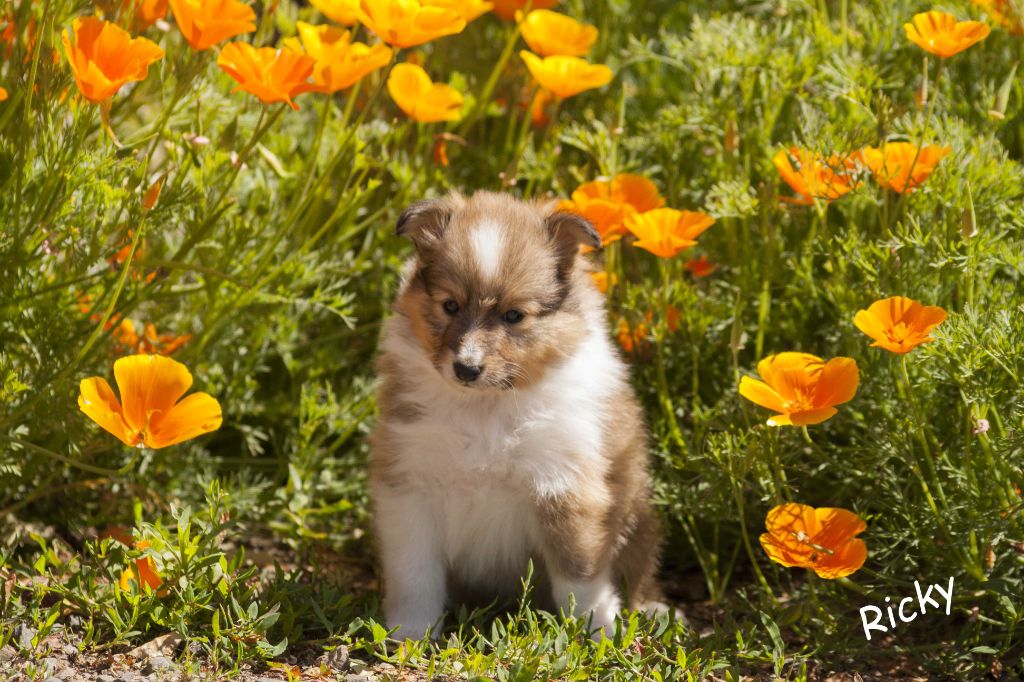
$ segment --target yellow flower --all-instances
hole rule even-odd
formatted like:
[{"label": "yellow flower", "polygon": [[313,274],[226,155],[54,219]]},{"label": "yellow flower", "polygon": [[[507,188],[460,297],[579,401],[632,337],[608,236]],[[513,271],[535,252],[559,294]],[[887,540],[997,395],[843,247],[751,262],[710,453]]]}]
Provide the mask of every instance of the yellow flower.
[{"label": "yellow flower", "polygon": [[957,21],[956,17],[947,13],[936,11],[916,14],[910,23],[903,24],[908,39],[926,51],[942,58],[948,58],[965,50],[988,36],[991,30],[987,23],[976,21]]},{"label": "yellow flower", "polygon": [[7,100],[9,96],[8,92],[4,87],[0,86],[0,102]]},{"label": "yellow flower", "polygon": [[581,23],[568,16],[547,10],[540,9],[529,12],[520,24],[521,35],[533,52],[543,56],[551,56],[562,55],[578,57],[588,53],[599,35],[596,27]]},{"label": "yellow flower", "polygon": [[402,111],[415,120],[421,122],[455,121],[460,118],[463,101],[462,95],[453,88],[445,84],[433,83],[425,71],[417,65],[403,62],[393,68],[387,82],[387,89],[392,98]]},{"label": "yellow flower", "polygon": [[178,402],[192,384],[192,376],[184,365],[168,357],[156,355],[131,355],[117,360],[114,365],[114,374],[121,397],[120,401],[104,378],[94,377],[81,380],[78,404],[83,412],[100,426],[129,446],[139,447],[143,445],[155,449],[175,444],[218,429],[222,422],[221,408],[217,400],[205,393],[195,393]]},{"label": "yellow flower", "polygon": [[96,104],[112,97],[125,83],[144,80],[147,76],[149,65],[161,59],[165,54],[156,44],[145,38],[132,38],[128,32],[113,24],[93,17],[76,18],[73,23],[74,45],[67,33],[62,35],[63,45],[77,86],[83,97]]},{"label": "yellow flower", "polygon": [[681,251],[697,244],[696,237],[713,225],[715,221],[713,217],[700,212],[682,211],[670,208],[659,208],[640,213],[626,215],[625,225],[637,238],[633,245],[646,250],[662,258],[671,258]]},{"label": "yellow flower", "polygon": [[300,109],[291,98],[315,88],[308,81],[316,62],[310,57],[288,49],[256,48],[245,42],[234,42],[225,46],[221,51],[217,61],[218,66],[240,84],[234,91],[244,90],[256,96],[265,103],[287,102],[293,109]]},{"label": "yellow flower", "polygon": [[371,47],[359,42],[351,42],[351,32],[326,25],[315,26],[299,21],[297,25],[300,39],[288,38],[284,40],[285,46],[297,53],[305,52],[316,61],[311,77],[316,91],[330,93],[349,88],[369,73],[386,65],[391,58],[392,50],[383,44],[377,43]]},{"label": "yellow flower", "polygon": [[554,6],[558,4],[558,0],[493,0],[494,9],[494,13],[504,20],[512,20],[515,16],[516,12],[521,11],[526,9],[527,5],[532,9],[546,9]]},{"label": "yellow flower", "polygon": [[193,49],[203,51],[229,38],[256,30],[255,13],[252,8],[238,0],[169,0],[173,15],[182,34]]},{"label": "yellow flower", "polygon": [[472,21],[486,13],[493,8],[493,2],[482,0],[421,0],[424,6],[428,6],[445,8],[453,10],[459,14],[467,23]]},{"label": "yellow flower", "polygon": [[330,20],[345,26],[352,26],[358,22],[358,0],[310,0],[311,4]]},{"label": "yellow flower", "polygon": [[382,40],[390,45],[398,47],[412,47],[445,36],[462,32],[467,22],[456,10],[440,7],[426,6],[418,0],[360,0],[357,12],[358,19]]},{"label": "yellow flower", "polygon": [[612,80],[613,76],[611,69],[604,65],[595,65],[577,57],[563,56],[540,57],[526,50],[519,52],[535,80],[543,87],[562,99],[570,97],[587,90],[604,86]]},{"label": "yellow flower", "polygon": [[916,145],[906,142],[883,143],[880,148],[868,147],[861,151],[860,156],[864,163],[871,171],[876,181],[881,185],[899,193],[909,192],[922,184],[933,171],[940,161],[951,152],[951,148],[931,145],[919,149]]}]

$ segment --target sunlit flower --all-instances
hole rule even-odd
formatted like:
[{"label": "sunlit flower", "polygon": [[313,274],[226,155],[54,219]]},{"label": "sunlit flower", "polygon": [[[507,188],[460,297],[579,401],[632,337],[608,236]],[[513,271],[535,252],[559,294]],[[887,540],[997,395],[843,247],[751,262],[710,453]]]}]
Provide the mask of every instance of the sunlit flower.
[{"label": "sunlit flower", "polygon": [[161,59],[165,54],[156,44],[145,38],[132,38],[129,33],[114,24],[92,17],[74,19],[73,25],[74,45],[68,32],[62,35],[63,45],[78,89],[87,100],[97,103],[110,99],[125,83],[145,80],[149,65]]},{"label": "sunlit flower", "polygon": [[172,12],[180,31],[194,50],[205,50],[223,41],[238,35],[256,30],[255,13],[251,7],[238,0],[169,0]]},{"label": "sunlit flower", "polygon": [[876,181],[881,185],[899,193],[911,191],[922,184],[934,170],[939,162],[951,152],[951,148],[931,145],[925,146],[918,151],[918,146],[908,142],[886,142],[880,148],[868,147],[861,151],[860,156],[864,163],[871,171]]},{"label": "sunlit flower", "polygon": [[145,353],[163,355],[170,355],[186,343],[193,337],[189,334],[177,335],[169,333],[158,334],[155,326],[151,323],[146,323],[143,336],[139,340],[139,351]]},{"label": "sunlit flower", "polygon": [[850,175],[853,165],[852,158],[844,159],[836,156],[826,159],[811,151],[792,147],[787,150],[780,150],[772,159],[773,163],[785,182],[797,193],[798,197],[780,197],[785,201],[802,205],[812,205],[816,198],[827,202],[837,199],[853,190],[859,185]]},{"label": "sunlit flower", "polygon": [[982,8],[991,20],[1003,27],[1012,35],[1024,35],[1024,22],[1019,13],[1019,5],[1015,5],[1016,0],[973,0],[974,4]]},{"label": "sunlit flower", "polygon": [[607,294],[609,286],[618,283],[618,276],[614,273],[609,273],[603,270],[601,271],[591,273],[591,276],[596,286],[601,293]]},{"label": "sunlit flower", "polygon": [[315,88],[307,80],[314,70],[315,59],[289,49],[257,48],[245,42],[234,42],[225,46],[218,55],[217,64],[239,84],[232,92],[243,90],[256,96],[265,103],[287,102],[296,111],[300,107],[292,101],[293,97]]},{"label": "sunlit flower", "polygon": [[599,31],[596,27],[578,22],[569,16],[543,9],[537,9],[528,13],[520,24],[521,35],[533,52],[543,56],[565,55],[578,57],[587,54],[597,39]]},{"label": "sunlit flower", "polygon": [[192,384],[192,376],[183,364],[164,356],[139,354],[120,358],[114,364],[114,374],[121,398],[117,397],[105,379],[98,376],[81,380],[78,402],[80,409],[101,427],[129,446],[138,447],[163,448],[218,429],[222,421],[221,407],[217,400],[206,393],[194,393],[179,401]]},{"label": "sunlit flower", "polygon": [[134,351],[139,341],[138,333],[136,333],[134,325],[130,319],[124,318],[112,333],[113,339],[126,350]]},{"label": "sunlit flower", "polygon": [[455,10],[443,7],[426,6],[418,0],[360,0],[357,15],[361,22],[382,40],[390,45],[398,47],[412,47],[445,36],[459,33],[465,28],[466,19]]},{"label": "sunlit flower", "polygon": [[768,512],[766,519],[766,532],[760,536],[761,546],[772,560],[785,566],[813,569],[820,578],[835,579],[851,575],[862,567],[867,557],[866,543],[856,537],[867,528],[866,523],[854,513],[840,508],[817,508],[795,503],[787,503],[775,507]]},{"label": "sunlit flower", "polygon": [[709,276],[718,269],[718,265],[710,261],[705,254],[699,257],[687,260],[684,264],[684,268],[692,274],[696,278],[701,278]]},{"label": "sunlit flower", "polygon": [[434,83],[422,68],[414,64],[402,63],[393,68],[387,82],[387,88],[392,98],[402,111],[415,120],[420,122],[457,121],[461,116],[463,97],[457,90],[443,83]]},{"label": "sunlit flower", "polygon": [[582,184],[573,193],[570,201],[564,201],[559,204],[558,209],[575,213],[584,217],[592,224],[601,236],[602,244],[606,245],[619,239],[628,232],[625,225],[625,220],[628,215],[639,212],[644,212],[664,206],[665,201],[661,196],[655,184],[645,177],[633,174],[618,174],[610,180],[596,180]]},{"label": "sunlit flower", "polygon": [[590,63],[577,57],[563,56],[540,57],[528,51],[522,50],[520,55],[535,80],[543,87],[562,99],[568,98],[587,90],[604,86],[612,80],[613,72],[605,65]]},{"label": "sunlit flower", "polygon": [[0,86],[0,102],[7,100],[9,98],[9,94],[8,92],[4,87]]},{"label": "sunlit flower", "polygon": [[312,80],[317,91],[330,93],[349,88],[369,73],[386,65],[391,58],[392,50],[383,44],[377,43],[371,47],[359,42],[351,42],[351,32],[326,25],[315,26],[299,21],[297,25],[300,40],[295,38],[284,39],[285,46],[296,52],[307,54],[316,61],[312,74]]},{"label": "sunlit flower", "polygon": [[359,0],[310,0],[311,4],[325,16],[332,21],[347,26],[352,26],[358,22],[358,10]]},{"label": "sunlit flower", "polygon": [[493,0],[493,9],[494,13],[503,19],[510,20],[515,17],[516,12],[525,10],[528,4],[531,9],[547,9],[557,5],[559,0]]},{"label": "sunlit flower", "polygon": [[739,394],[758,405],[778,413],[766,421],[771,426],[789,425],[802,426],[820,423],[837,414],[835,406],[851,400],[855,394],[859,379],[858,367],[853,359],[844,357],[833,358],[826,363],[820,358],[806,353],[784,352],[760,360],[757,370],[763,382],[746,376],[740,380]]},{"label": "sunlit flower", "polygon": [[872,303],[867,310],[861,310],[855,315],[854,322],[855,326],[875,341],[870,346],[883,348],[895,353],[904,354],[922,344],[934,341],[933,337],[929,336],[930,332],[947,318],[947,313],[943,308],[936,306],[925,306],[914,300],[899,296],[895,296]]},{"label": "sunlit flower", "polygon": [[[163,580],[160,576],[154,560],[150,557],[142,557],[134,562],[133,566],[124,570],[119,579],[120,589],[129,593],[134,582],[137,591],[146,591],[155,590],[163,584]],[[141,540],[134,543],[135,550],[144,550],[151,547],[151,543],[146,540]],[[166,594],[166,590],[161,590],[157,595],[162,596]]]},{"label": "sunlit flower", "polygon": [[991,30],[987,23],[977,21],[959,21],[952,15],[937,10],[914,15],[912,23],[903,24],[908,39],[926,51],[942,58],[948,58],[965,50],[988,36]]},{"label": "sunlit flower", "polygon": [[135,27],[139,30],[144,30],[159,20],[163,19],[166,16],[168,7],[168,0],[132,0],[134,11],[133,22]]},{"label": "sunlit flower", "polygon": [[428,6],[445,8],[453,10],[459,14],[467,23],[472,21],[486,13],[493,8],[493,3],[485,0],[421,0],[424,6]]},{"label": "sunlit flower", "polygon": [[681,251],[697,244],[696,238],[715,223],[714,218],[702,212],[684,211],[668,208],[659,208],[642,213],[634,213],[627,216],[625,222],[626,228],[638,238],[632,245],[646,250],[660,257],[667,258],[673,257]]},{"label": "sunlit flower", "polygon": [[[629,354],[642,349],[649,338],[649,329],[655,325],[654,310],[648,310],[645,314],[643,320],[631,327],[626,318],[620,318],[616,328],[617,338],[622,348]],[[680,322],[680,311],[674,306],[669,305],[665,311],[664,322],[667,330],[671,333],[678,330]]]},{"label": "sunlit flower", "polygon": [[550,116],[548,110],[549,105],[557,101],[554,95],[549,91],[542,88],[537,90],[529,104],[529,109],[532,125],[537,128],[542,128],[550,123]]}]

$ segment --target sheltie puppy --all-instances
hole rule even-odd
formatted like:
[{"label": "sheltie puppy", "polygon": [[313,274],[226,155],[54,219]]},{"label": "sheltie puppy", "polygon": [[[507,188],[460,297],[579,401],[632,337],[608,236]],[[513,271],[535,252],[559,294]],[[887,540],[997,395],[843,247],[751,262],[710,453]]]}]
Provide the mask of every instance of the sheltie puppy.
[{"label": "sheltie puppy", "polygon": [[522,594],[522,579],[531,560],[536,574],[535,604],[553,609],[570,609],[610,636],[619,610],[647,608],[657,596],[655,580],[661,533],[650,503],[645,427],[624,363],[610,342],[603,296],[595,286],[580,244],[600,249],[600,236],[583,217],[555,211],[550,203],[527,203],[503,194],[479,192],[468,198],[456,194],[411,205],[398,219],[397,234],[413,240],[417,254],[407,262],[392,316],[384,324],[377,367],[379,420],[371,439],[370,486],[383,577],[385,618],[400,638],[435,634],[448,604],[488,603]]}]

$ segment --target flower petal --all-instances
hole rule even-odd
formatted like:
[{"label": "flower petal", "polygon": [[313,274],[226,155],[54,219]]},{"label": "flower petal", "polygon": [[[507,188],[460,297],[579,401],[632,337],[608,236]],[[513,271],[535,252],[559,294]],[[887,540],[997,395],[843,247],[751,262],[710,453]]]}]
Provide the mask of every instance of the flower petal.
[{"label": "flower petal", "polygon": [[105,379],[98,377],[86,378],[80,382],[80,395],[78,399],[79,409],[102,428],[116,437],[128,446],[135,446],[139,440],[134,434],[130,434],[124,420],[122,408],[115,394]]},{"label": "flower petal", "polygon": [[126,423],[132,430],[140,432],[145,430],[151,414],[168,412],[192,384],[192,377],[185,365],[165,356],[153,355],[133,355],[118,359],[114,365],[115,379],[122,399],[123,411]]},{"label": "flower petal", "polygon": [[222,411],[219,402],[209,394],[200,392],[189,395],[172,407],[165,413],[154,416],[147,436],[146,445],[155,449],[175,444],[218,429],[222,423]]}]

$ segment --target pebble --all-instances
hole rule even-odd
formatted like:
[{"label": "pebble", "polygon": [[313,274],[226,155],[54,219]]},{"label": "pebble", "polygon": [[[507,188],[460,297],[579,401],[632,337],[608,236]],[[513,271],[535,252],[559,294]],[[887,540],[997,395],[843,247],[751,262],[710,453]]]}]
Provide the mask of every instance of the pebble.
[{"label": "pebble", "polygon": [[96,677],[96,682],[115,682],[115,677],[111,675],[105,674],[101,674]]},{"label": "pebble", "polygon": [[64,667],[59,659],[51,657],[47,657],[42,660],[43,667],[47,672],[47,674],[52,674]]},{"label": "pebble", "polygon": [[325,652],[321,658],[321,663],[336,672],[343,672],[349,668],[349,651],[346,645],[341,645],[330,651]]},{"label": "pebble", "polygon": [[0,663],[6,663],[11,661],[17,656],[17,652],[13,646],[9,645],[5,645],[2,647],[0,647]]},{"label": "pebble", "polygon": [[162,656],[152,656],[141,670],[144,675],[151,675],[159,671],[168,670],[174,668],[175,664],[169,658]]},{"label": "pebble", "polygon": [[32,649],[33,647],[32,641],[36,633],[35,630],[24,624],[20,624],[14,628],[13,635],[21,649]]}]

